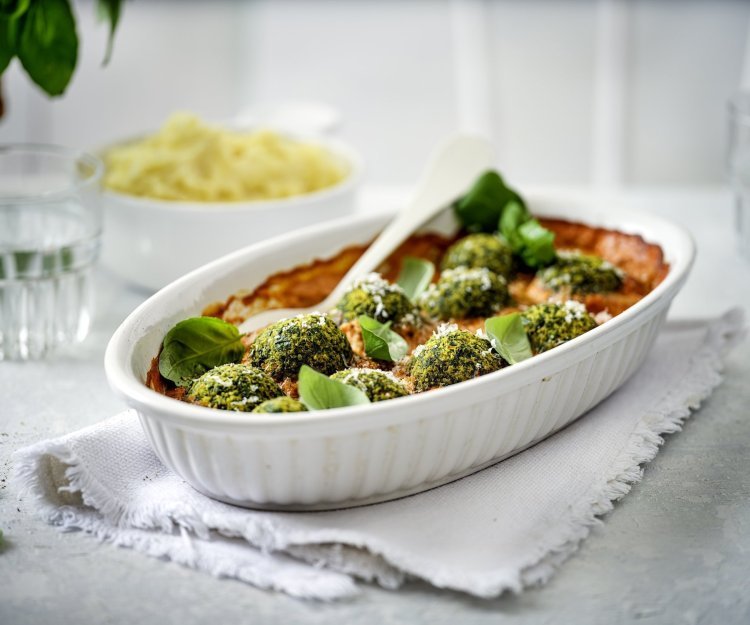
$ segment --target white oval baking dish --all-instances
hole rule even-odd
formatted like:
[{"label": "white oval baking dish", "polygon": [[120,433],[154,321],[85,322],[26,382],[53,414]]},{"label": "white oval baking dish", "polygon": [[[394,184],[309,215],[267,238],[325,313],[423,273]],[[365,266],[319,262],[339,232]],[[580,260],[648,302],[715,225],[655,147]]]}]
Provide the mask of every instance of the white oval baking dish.
[{"label": "white oval baking dish", "polygon": [[[262,415],[221,411],[188,404],[161,395],[144,386],[145,375],[165,333],[179,320],[200,314],[203,307],[241,289],[252,289],[272,274],[322,257],[330,257],[344,246],[368,242],[386,222],[388,216],[350,218],[301,230],[237,251],[188,274],[152,296],[126,319],[112,337],[105,354],[105,369],[111,386],[137,412],[149,441],[162,461],[203,494],[241,506],[274,509],[328,509],[381,501],[419,492],[462,477],[519,452],[564,427],[617,389],[638,367],[651,347],[672,301],[686,279],[694,257],[693,241],[683,229],[656,217],[619,210],[600,210],[530,197],[530,207],[535,214],[572,220],[642,235],[647,241],[660,244],[671,267],[666,279],[645,298],[620,315],[573,341],[512,367],[450,387],[374,404],[318,412]],[[447,210],[437,229],[455,228]]]}]

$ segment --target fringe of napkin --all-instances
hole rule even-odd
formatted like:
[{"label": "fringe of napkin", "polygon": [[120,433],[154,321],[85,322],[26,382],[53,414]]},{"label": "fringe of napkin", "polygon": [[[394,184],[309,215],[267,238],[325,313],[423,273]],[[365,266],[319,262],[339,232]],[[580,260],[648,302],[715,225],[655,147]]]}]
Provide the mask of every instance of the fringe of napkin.
[{"label": "fringe of napkin", "polygon": [[745,338],[744,315],[740,309],[731,309],[708,327],[706,338],[700,348],[692,355],[687,373],[675,387],[648,413],[642,417],[619,457],[614,461],[611,472],[601,480],[572,512],[568,523],[558,535],[550,538],[539,560],[522,569],[518,579],[511,589],[518,593],[526,586],[544,584],[567,558],[575,552],[594,526],[603,524],[599,517],[613,511],[615,502],[624,497],[643,476],[643,466],[654,458],[664,441],[663,435],[678,432],[689,417],[722,381],[723,359],[726,353]]},{"label": "fringe of napkin", "polygon": [[[181,565],[206,572],[217,578],[235,578],[265,590],[276,590],[298,598],[328,601],[354,596],[360,592],[351,575],[359,571],[336,572],[309,566],[303,559],[258,549],[241,538],[247,527],[238,523],[234,540],[245,543],[245,561],[237,563],[236,553],[222,553],[232,546],[232,537],[213,537],[205,523],[190,511],[181,514],[170,507],[166,509],[158,506],[128,510],[105,490],[90,473],[83,470],[73,450],[59,439],[39,442],[14,454],[14,481],[18,485],[19,497],[29,497],[35,510],[43,520],[64,532],[81,531],[119,547],[131,548],[155,558],[167,559]],[[62,484],[55,499],[48,490],[49,484]],[[366,581],[377,581],[374,576],[358,576]]]}]

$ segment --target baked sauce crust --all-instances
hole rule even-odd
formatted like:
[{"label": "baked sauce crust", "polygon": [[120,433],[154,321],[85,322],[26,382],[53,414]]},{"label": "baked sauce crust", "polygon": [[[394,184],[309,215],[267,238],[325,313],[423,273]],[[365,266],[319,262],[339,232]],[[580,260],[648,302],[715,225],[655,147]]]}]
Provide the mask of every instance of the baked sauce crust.
[{"label": "baked sauce crust", "polygon": [[[563,294],[562,299],[579,299],[592,314],[604,312],[615,316],[633,305],[657,286],[670,271],[660,247],[645,241],[641,236],[555,219],[539,219],[542,225],[555,232],[555,248],[576,250],[601,257],[623,270],[626,275],[620,288],[615,292],[580,296]],[[310,307],[323,300],[368,246],[350,246],[330,258],[318,260],[272,276],[254,290],[231,295],[226,301],[210,305],[202,312],[206,316],[215,316],[237,325],[261,310],[286,307]],[[396,281],[404,256],[414,256],[431,260],[437,267],[445,250],[460,236],[448,237],[433,233],[413,235],[377,269],[388,281]],[[547,301],[552,295],[532,274],[520,274],[508,286],[514,301],[521,306]],[[349,339],[357,360],[356,366],[378,368],[379,364],[366,358],[358,322],[343,324],[342,329]],[[153,361],[145,383],[155,391],[179,399],[183,398],[186,389],[176,388],[158,373],[158,355]],[[403,334],[412,349],[426,341],[434,329],[431,324]],[[456,320],[459,327],[475,330],[483,327],[484,317]],[[296,397],[296,382],[288,381],[285,392]],[[243,339],[248,346],[254,339],[252,335]],[[511,306],[499,314],[518,310]]]}]

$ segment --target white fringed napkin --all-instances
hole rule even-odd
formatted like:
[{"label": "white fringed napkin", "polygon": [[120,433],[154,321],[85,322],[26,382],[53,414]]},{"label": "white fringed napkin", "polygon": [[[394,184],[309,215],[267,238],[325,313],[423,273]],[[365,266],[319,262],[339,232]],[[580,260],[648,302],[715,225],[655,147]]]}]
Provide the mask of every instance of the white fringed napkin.
[{"label": "white fringed napkin", "polygon": [[667,324],[643,367],[623,388],[571,426],[527,451],[469,477],[422,494],[387,503],[340,511],[312,513],[280,513],[251,511],[216,502],[198,493],[163,465],[150,449],[134,413],[129,410],[88,428],[22,449],[14,455],[16,484],[29,495],[45,520],[66,530],[79,529],[113,543],[172,560],[214,575],[236,578],[262,588],[275,589],[302,598],[336,599],[357,593],[356,579],[396,589],[410,575],[435,585],[486,597],[544,582],[589,532],[590,526],[642,477],[641,464],[655,457],[663,434],[678,431],[682,422],[719,383],[723,355],[743,334],[743,315],[735,309],[716,321]]}]

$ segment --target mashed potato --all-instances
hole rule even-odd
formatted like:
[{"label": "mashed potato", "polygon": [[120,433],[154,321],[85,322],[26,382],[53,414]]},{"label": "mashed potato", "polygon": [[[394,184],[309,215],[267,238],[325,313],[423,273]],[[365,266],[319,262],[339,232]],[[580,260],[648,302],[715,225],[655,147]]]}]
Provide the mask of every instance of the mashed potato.
[{"label": "mashed potato", "polygon": [[296,141],[267,130],[244,133],[231,131],[206,124],[192,114],[176,113],[171,116],[157,133],[142,140],[114,148],[104,155],[106,170],[104,178],[105,187],[126,194],[166,200],[212,202],[260,200],[288,197],[308,193],[334,185],[343,179],[348,172],[345,164],[320,146]]}]

